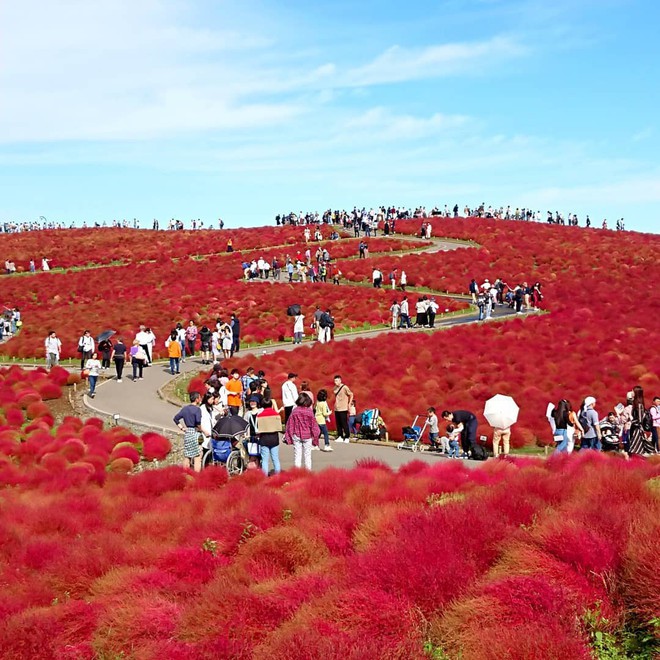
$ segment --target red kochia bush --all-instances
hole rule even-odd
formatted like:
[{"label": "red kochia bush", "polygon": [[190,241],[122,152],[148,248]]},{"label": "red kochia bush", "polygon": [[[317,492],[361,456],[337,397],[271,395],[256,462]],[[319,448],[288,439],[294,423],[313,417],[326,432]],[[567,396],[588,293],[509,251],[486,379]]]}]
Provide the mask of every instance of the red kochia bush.
[{"label": "red kochia bush", "polygon": [[172,446],[171,442],[165,437],[156,433],[146,433],[141,436],[142,444],[142,455],[147,460],[164,460],[171,450]]}]

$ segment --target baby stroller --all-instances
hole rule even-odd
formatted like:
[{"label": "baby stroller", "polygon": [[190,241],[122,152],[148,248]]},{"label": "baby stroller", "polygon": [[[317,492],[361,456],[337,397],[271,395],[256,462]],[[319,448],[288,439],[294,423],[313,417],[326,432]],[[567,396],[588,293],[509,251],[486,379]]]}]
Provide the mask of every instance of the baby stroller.
[{"label": "baby stroller", "polygon": [[361,414],[360,422],[359,437],[363,439],[372,440],[380,440],[380,430],[378,422],[380,415],[379,409],[375,408],[374,409],[366,410]]},{"label": "baby stroller", "polygon": [[605,419],[600,422],[601,438],[603,451],[618,451],[620,447],[620,442],[618,430],[618,427]]},{"label": "baby stroller", "polygon": [[241,475],[245,470],[249,461],[244,442],[249,436],[249,423],[241,417],[232,415],[219,419],[212,430],[210,446],[202,455],[202,467],[204,468],[210,465],[224,465],[230,476]]},{"label": "baby stroller", "polygon": [[410,426],[402,427],[403,441],[397,445],[397,450],[408,449],[414,452],[418,451],[424,451],[424,448],[421,444],[422,437],[428,425],[428,421],[425,421],[422,427],[417,424],[420,416],[417,415]]}]

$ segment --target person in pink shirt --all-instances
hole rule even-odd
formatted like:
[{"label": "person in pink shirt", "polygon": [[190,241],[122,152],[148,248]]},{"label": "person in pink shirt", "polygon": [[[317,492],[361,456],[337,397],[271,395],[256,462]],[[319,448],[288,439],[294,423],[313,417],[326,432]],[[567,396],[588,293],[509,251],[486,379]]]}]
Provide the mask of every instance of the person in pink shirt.
[{"label": "person in pink shirt", "polygon": [[302,467],[303,459],[305,468],[311,471],[312,467],[311,453],[313,445],[317,445],[321,431],[311,407],[313,400],[305,393],[301,393],[296,400],[296,405],[293,409],[286,424],[285,439],[286,444],[293,444],[294,452],[294,466],[298,468]]}]

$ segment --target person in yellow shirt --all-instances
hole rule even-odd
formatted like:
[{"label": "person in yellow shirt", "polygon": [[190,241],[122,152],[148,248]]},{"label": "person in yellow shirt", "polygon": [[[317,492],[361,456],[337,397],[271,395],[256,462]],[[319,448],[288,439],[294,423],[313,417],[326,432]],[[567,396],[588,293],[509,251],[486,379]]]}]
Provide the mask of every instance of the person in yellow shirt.
[{"label": "person in yellow shirt", "polygon": [[231,377],[225,385],[225,389],[227,390],[227,403],[229,410],[229,414],[234,415],[239,415],[242,398],[243,387],[240,379],[240,375],[238,369],[233,369],[231,372]]}]

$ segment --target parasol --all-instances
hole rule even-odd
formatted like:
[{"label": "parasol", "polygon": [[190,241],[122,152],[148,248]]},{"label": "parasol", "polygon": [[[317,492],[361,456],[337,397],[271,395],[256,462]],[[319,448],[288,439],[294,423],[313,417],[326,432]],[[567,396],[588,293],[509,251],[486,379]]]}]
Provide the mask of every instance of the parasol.
[{"label": "parasol", "polygon": [[226,437],[236,437],[245,434],[249,426],[249,423],[241,417],[237,415],[229,415],[219,419],[213,428],[213,438]]},{"label": "parasol", "polygon": [[107,330],[103,332],[96,338],[96,342],[101,342],[106,340],[113,336],[117,332],[113,330]]},{"label": "parasol", "polygon": [[515,424],[518,418],[519,408],[512,397],[498,394],[488,399],[484,408],[484,415],[489,424],[494,428],[500,428],[505,429]]}]

